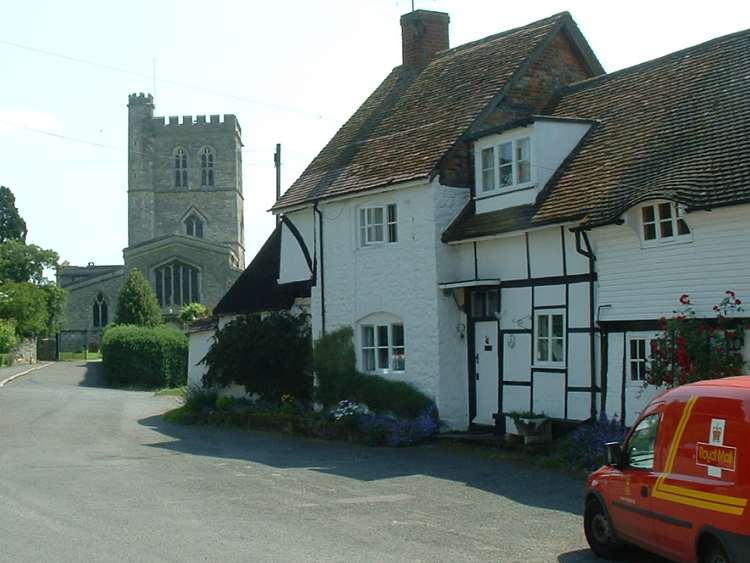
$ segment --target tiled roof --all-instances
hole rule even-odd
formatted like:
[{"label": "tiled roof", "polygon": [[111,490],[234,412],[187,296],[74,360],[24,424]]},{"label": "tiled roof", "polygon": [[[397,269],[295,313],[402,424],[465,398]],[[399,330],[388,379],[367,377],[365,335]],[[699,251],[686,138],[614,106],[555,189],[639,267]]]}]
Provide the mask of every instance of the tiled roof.
[{"label": "tiled roof", "polygon": [[750,30],[713,40],[625,70],[582,82],[565,90],[551,113],[555,115],[597,119],[599,123],[550,188],[534,217],[534,221],[546,221],[580,215],[586,227],[609,223],[635,203],[648,198],[664,197],[682,202],[695,209],[750,201]]},{"label": "tiled roof", "polygon": [[[587,80],[563,89],[548,113],[553,116],[592,119],[596,124],[545,187],[533,209],[526,206],[478,216],[468,207],[444,233],[443,240],[447,242],[574,220],[586,228],[612,223],[628,208],[646,199],[665,198],[685,203],[689,210],[750,202],[750,34],[749,30],[723,37],[617,72]],[[519,215],[514,221],[507,218],[513,211]]]},{"label": "tiled roof", "polygon": [[273,208],[280,209],[325,198],[362,191],[405,181],[431,177],[440,160],[491,103],[497,99],[514,75],[546,38],[566,23],[573,25],[570,15],[564,12],[525,26],[441,52],[423,69],[400,66],[396,67],[322,150]]},{"label": "tiled roof", "polygon": [[250,263],[213,310],[215,315],[241,314],[288,309],[297,297],[310,297],[311,281],[302,281],[278,285],[281,243],[281,224],[278,225]]}]

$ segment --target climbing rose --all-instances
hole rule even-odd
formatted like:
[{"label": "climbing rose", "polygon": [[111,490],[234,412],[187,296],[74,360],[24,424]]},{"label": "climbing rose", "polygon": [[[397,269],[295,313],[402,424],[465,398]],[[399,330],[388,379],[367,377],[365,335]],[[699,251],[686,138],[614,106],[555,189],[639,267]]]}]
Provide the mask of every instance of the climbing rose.
[{"label": "climbing rose", "polygon": [[690,304],[690,300],[688,294],[682,294],[679,299],[680,303],[683,305],[688,305]]}]

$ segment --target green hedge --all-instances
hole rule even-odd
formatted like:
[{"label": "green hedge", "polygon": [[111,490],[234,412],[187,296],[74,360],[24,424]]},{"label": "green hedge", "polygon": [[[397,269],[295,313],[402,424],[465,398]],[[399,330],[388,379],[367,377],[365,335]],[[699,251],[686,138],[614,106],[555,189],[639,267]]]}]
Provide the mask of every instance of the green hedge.
[{"label": "green hedge", "polygon": [[314,367],[318,380],[316,395],[317,400],[326,406],[331,407],[343,400],[351,400],[364,404],[377,413],[392,413],[405,418],[414,418],[432,403],[431,399],[407,382],[390,380],[377,375],[357,373],[355,365],[355,354],[353,344],[353,330],[349,327],[344,327],[317,339],[314,346]]},{"label": "green hedge", "polygon": [[129,325],[121,325],[108,328],[102,337],[101,350],[106,380],[111,385],[122,386],[173,387],[186,384],[187,374],[188,339],[181,331],[163,326],[152,328]]}]

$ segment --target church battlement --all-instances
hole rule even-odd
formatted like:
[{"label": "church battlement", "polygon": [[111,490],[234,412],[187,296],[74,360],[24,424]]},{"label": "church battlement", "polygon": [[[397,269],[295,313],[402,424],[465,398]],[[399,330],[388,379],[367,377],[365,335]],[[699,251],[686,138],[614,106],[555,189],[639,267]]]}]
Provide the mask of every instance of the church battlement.
[{"label": "church battlement", "polygon": [[149,104],[153,105],[153,96],[150,94],[145,94],[142,92],[138,93],[134,93],[129,95],[128,100],[129,104],[139,103],[142,104]]},{"label": "church battlement", "polygon": [[224,114],[223,116],[218,114],[207,115],[197,115],[173,116],[165,117],[163,116],[151,118],[151,123],[156,126],[171,127],[190,127],[205,128],[216,127],[230,129],[235,129],[241,134],[241,128],[235,114]]}]

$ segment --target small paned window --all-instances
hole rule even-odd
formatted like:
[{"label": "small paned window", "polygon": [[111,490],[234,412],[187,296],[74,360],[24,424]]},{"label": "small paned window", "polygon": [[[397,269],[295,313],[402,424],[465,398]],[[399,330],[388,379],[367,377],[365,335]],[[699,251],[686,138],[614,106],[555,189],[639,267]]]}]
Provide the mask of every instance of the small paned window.
[{"label": "small paned window", "polygon": [[650,341],[646,338],[630,338],[628,352],[629,375],[630,381],[637,382],[642,382],[646,380],[648,366],[650,347]]},{"label": "small paned window", "polygon": [[657,413],[644,418],[633,431],[627,444],[626,451],[628,466],[632,468],[641,469],[652,470],[654,466],[655,446],[660,417]]},{"label": "small paned window", "polygon": [[211,148],[206,147],[201,150],[201,186],[208,187],[214,186],[214,166],[215,154]]},{"label": "small paned window", "polygon": [[177,261],[159,267],[155,271],[155,287],[157,299],[162,307],[186,305],[193,302],[200,302],[200,275],[197,268]]},{"label": "small paned window", "polygon": [[532,165],[531,156],[531,141],[529,137],[503,142],[481,150],[480,159],[481,193],[490,192],[496,189],[511,188],[528,184],[532,181],[531,169]]},{"label": "small paned window", "polygon": [[674,203],[667,202],[651,205],[642,206],[641,211],[642,235],[644,242],[675,241],[690,235],[689,227],[683,218],[679,217],[678,208]]},{"label": "small paned window", "polygon": [[93,304],[93,326],[96,328],[104,328],[108,323],[108,307],[101,291],[97,296]]},{"label": "small paned window", "polygon": [[186,218],[184,222],[186,234],[189,236],[199,238],[203,238],[203,222],[196,214],[192,214]]},{"label": "small paned window", "polygon": [[565,330],[564,313],[561,311],[544,311],[536,313],[535,326],[535,355],[536,363],[540,365],[548,364],[561,365],[565,364]]},{"label": "small paned window", "polygon": [[397,207],[394,203],[385,206],[359,208],[359,230],[360,246],[366,246],[387,243],[394,243],[398,241],[398,226]]},{"label": "small paned window", "polygon": [[174,157],[174,169],[175,187],[188,187],[188,171],[187,154],[186,150],[182,148],[178,148],[175,152]]},{"label": "small paned window", "polygon": [[475,290],[471,292],[471,300],[470,315],[475,318],[494,317],[499,310],[499,292],[495,289],[485,290]]},{"label": "small paned window", "polygon": [[380,325],[361,325],[362,365],[364,372],[389,371],[397,372],[405,370],[405,344],[403,324],[399,323]]}]

